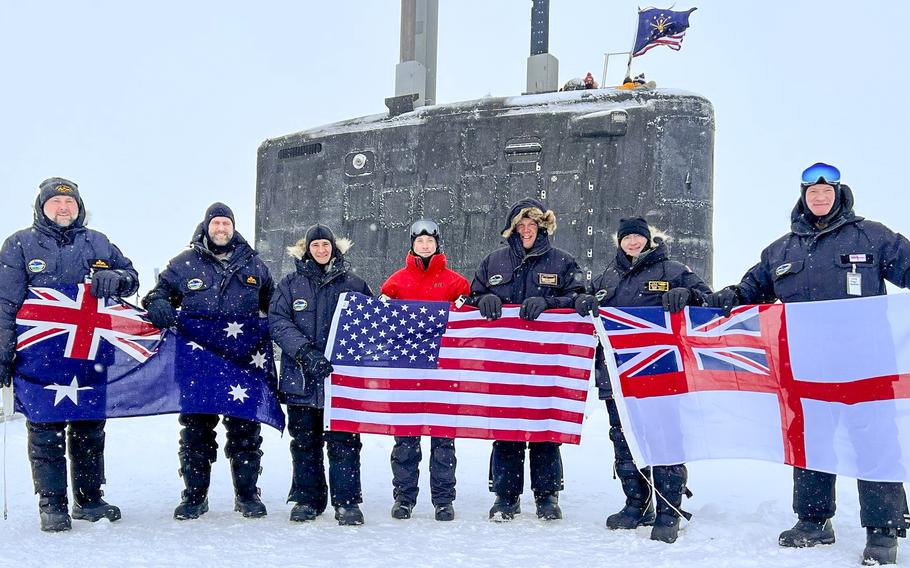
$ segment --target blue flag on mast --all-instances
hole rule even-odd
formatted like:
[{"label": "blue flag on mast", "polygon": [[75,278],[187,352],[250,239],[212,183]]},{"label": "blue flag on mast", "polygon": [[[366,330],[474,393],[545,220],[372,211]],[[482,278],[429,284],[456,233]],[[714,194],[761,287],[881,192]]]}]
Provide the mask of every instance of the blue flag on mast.
[{"label": "blue flag on mast", "polygon": [[680,50],[682,41],[686,30],[689,26],[689,16],[696,8],[681,12],[654,8],[648,8],[639,11],[638,29],[632,54],[632,58],[642,55],[654,47],[664,45],[676,51]]}]

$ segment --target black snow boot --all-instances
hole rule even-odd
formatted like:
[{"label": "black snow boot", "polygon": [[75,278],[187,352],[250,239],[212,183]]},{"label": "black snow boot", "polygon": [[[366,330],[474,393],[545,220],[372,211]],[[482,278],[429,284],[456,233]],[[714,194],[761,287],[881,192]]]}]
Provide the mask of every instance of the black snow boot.
[{"label": "black snow boot", "polygon": [[507,522],[513,520],[515,516],[521,513],[520,504],[520,496],[498,495],[489,513],[489,519],[494,522]]},{"label": "black snow boot", "polygon": [[782,532],[779,537],[779,545],[783,547],[792,547],[799,548],[812,547],[821,544],[833,544],[835,541],[835,536],[830,519],[801,519],[790,529]]},{"label": "black snow boot", "polygon": [[613,530],[630,530],[642,526],[650,526],[654,524],[655,518],[655,511],[650,488],[642,475],[650,477],[650,468],[645,468],[640,471],[631,464],[631,471],[625,471],[621,472],[620,480],[623,491],[626,496],[626,503],[620,511],[609,516],[606,521],[606,528]]},{"label": "black snow boot", "polygon": [[72,511],[72,518],[78,520],[87,520],[91,522],[96,522],[104,518],[112,522],[119,520],[122,516],[119,507],[109,504],[101,497],[102,493],[100,490],[85,492],[78,492],[74,497],[74,503]]},{"label": "black snow boot", "polygon": [[558,503],[558,494],[555,492],[540,492],[535,495],[536,511],[538,518],[548,521],[562,519],[562,513]]},{"label": "black snow boot", "polygon": [[335,518],[340,526],[352,526],[364,524],[364,516],[357,503],[335,507]]},{"label": "black snow boot", "polygon": [[391,510],[391,517],[400,520],[410,519],[414,504],[395,499],[395,501]]},{"label": "black snow boot", "polygon": [[189,520],[196,519],[208,512],[207,491],[195,489],[187,489],[182,492],[182,501],[175,509],[173,516],[175,520]]},{"label": "black snow boot", "polygon": [[39,513],[41,530],[47,532],[59,532],[71,530],[71,520],[67,506],[67,500],[65,495],[55,495],[42,495],[39,500]]},{"label": "black snow boot", "polygon": [[898,533],[897,529],[891,528],[874,528],[868,527],[867,532],[866,544],[863,554],[863,565],[877,565],[895,564],[897,560],[898,541],[897,543]]},{"label": "black snow boot", "polygon": [[267,510],[260,498],[260,491],[256,485],[261,469],[260,465],[261,451],[238,454],[231,459],[231,467],[235,493],[235,505],[234,510],[241,513],[244,518],[259,518],[267,515]]},{"label": "black snow boot", "polygon": [[314,521],[320,513],[317,509],[308,504],[298,502],[292,509],[290,515],[290,521],[295,522],[303,522]]},{"label": "black snow boot", "polygon": [[454,520],[455,516],[455,511],[452,503],[442,503],[435,506],[435,520],[440,521],[450,521]]},{"label": "black snow boot", "polygon": [[686,487],[687,470],[684,464],[666,466],[657,466],[653,468],[654,480],[654,485],[657,492],[656,498],[656,518],[651,532],[650,539],[671,544],[677,541],[681,514],[689,519],[691,515],[681,510],[683,495],[691,495]]}]

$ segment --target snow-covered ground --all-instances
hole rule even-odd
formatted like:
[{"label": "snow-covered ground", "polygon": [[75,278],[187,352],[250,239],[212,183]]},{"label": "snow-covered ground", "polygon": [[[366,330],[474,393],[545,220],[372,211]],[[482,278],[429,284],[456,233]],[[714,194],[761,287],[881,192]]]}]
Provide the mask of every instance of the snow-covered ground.
[{"label": "snow-covered ground", "polygon": [[32,493],[23,419],[8,423],[9,520],[0,522],[0,567],[205,566],[516,566],[719,567],[762,567],[857,566],[864,543],[864,530],[859,526],[856,482],[843,478],[838,485],[839,512],[835,520],[837,544],[805,550],[781,549],[777,544],[777,533],[796,522],[790,508],[791,469],[780,465],[746,461],[719,461],[690,464],[690,487],[696,495],[683,506],[695,515],[673,546],[650,541],[647,528],[632,532],[606,530],[604,519],[622,505],[622,493],[611,473],[612,447],[607,436],[607,419],[601,403],[593,403],[581,446],[563,446],[567,488],[559,499],[566,519],[548,523],[537,520],[529,487],[523,496],[524,514],[511,524],[488,523],[486,514],[493,499],[486,487],[490,442],[459,439],[456,520],[449,523],[435,522],[429,501],[426,463],[422,464],[421,495],[413,518],[407,522],[391,519],[390,437],[364,435],[363,476],[365,526],[340,528],[329,513],[312,523],[298,524],[288,522],[289,505],[284,503],[290,480],[288,441],[271,428],[264,428],[264,472],[259,484],[270,515],[263,519],[249,520],[232,511],[233,499],[228,467],[222,453],[214,467],[209,512],[197,521],[176,522],[171,516],[183,484],[177,474],[177,416],[111,420],[107,428],[107,499],[123,508],[123,519],[117,523],[75,521],[72,532],[46,535],[38,529],[37,500]]}]

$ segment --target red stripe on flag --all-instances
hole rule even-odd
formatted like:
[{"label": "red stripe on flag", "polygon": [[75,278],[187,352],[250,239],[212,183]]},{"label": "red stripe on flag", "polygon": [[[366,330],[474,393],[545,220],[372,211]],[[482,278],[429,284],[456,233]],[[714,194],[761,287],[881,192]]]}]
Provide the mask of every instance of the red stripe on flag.
[{"label": "red stripe on flag", "polygon": [[332,408],[342,408],[359,411],[396,414],[425,414],[477,416],[491,418],[537,420],[545,420],[549,419],[581,424],[585,414],[552,408],[539,409],[527,408],[497,407],[478,405],[429,402],[383,402],[360,400],[337,396],[332,396]]},{"label": "red stripe on flag", "polygon": [[553,431],[528,432],[515,430],[503,430],[459,427],[425,426],[418,425],[412,426],[374,424],[342,420],[330,420],[330,431],[354,432],[402,436],[431,436],[447,438],[467,438],[490,439],[509,441],[548,442],[575,444],[580,444],[580,434],[569,434]]},{"label": "red stripe on flag", "polygon": [[439,370],[465,370],[504,373],[523,375],[546,375],[588,381],[590,376],[590,369],[581,369],[558,365],[523,364],[517,363],[482,360],[445,358],[441,358],[437,361]]},{"label": "red stripe on flag", "polygon": [[586,384],[584,389],[576,389],[554,386],[545,386],[522,384],[515,385],[494,383],[467,381],[450,381],[422,379],[378,378],[369,378],[350,376],[337,373],[332,373],[332,385],[364,389],[423,391],[439,391],[492,394],[499,395],[542,397],[553,397],[574,400],[585,400],[587,395]]},{"label": "red stripe on flag", "polygon": [[447,329],[511,329],[560,333],[576,333],[586,335],[593,335],[594,327],[592,323],[578,322],[557,322],[536,320],[530,321],[512,317],[506,317],[491,321],[483,319],[448,321]]},{"label": "red stripe on flag", "polygon": [[469,338],[449,337],[444,335],[441,339],[441,347],[460,348],[495,349],[506,351],[514,351],[526,353],[567,355],[588,358],[594,358],[595,348],[576,345],[547,343],[483,337]]}]

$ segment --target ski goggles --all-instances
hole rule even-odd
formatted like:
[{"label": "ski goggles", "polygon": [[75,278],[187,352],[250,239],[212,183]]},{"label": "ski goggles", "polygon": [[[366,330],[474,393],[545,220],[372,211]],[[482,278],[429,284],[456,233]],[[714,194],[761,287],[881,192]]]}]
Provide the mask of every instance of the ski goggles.
[{"label": "ski goggles", "polygon": [[423,220],[418,220],[411,225],[410,232],[411,237],[415,238],[422,235],[426,235],[438,238],[439,234],[439,229],[437,224],[431,220],[425,219]]},{"label": "ski goggles", "polygon": [[817,184],[828,184],[834,186],[840,184],[840,172],[836,167],[822,163],[817,163],[803,170],[801,185],[805,187]]}]

